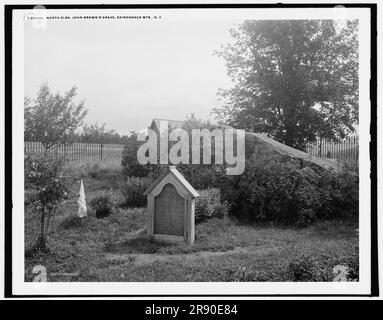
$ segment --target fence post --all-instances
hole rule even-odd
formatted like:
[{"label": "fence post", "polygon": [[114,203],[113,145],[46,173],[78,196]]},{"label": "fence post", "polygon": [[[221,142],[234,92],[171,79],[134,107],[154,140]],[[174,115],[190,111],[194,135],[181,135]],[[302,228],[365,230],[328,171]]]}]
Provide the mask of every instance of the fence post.
[{"label": "fence post", "polygon": [[103,146],[102,133],[101,136],[100,143],[101,141],[100,150],[100,155],[101,159],[100,159],[102,163],[103,159]]}]

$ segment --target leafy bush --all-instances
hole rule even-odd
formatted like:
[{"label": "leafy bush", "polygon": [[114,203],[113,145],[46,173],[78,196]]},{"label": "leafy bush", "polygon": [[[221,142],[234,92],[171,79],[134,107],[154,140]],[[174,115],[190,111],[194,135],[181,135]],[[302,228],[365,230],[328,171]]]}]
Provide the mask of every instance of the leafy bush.
[{"label": "leafy bush", "polygon": [[120,185],[120,188],[124,198],[124,205],[131,207],[141,207],[146,206],[146,197],[144,194],[145,191],[149,186],[151,182],[150,178],[137,177],[128,177],[122,181]]},{"label": "leafy bush", "polygon": [[99,164],[97,163],[92,164],[94,165],[89,165],[88,174],[91,178],[98,178],[100,175],[100,171],[101,169]]},{"label": "leafy bush", "polygon": [[295,223],[302,220],[308,214],[308,210],[318,205],[318,199],[313,186],[304,179],[300,172],[287,167],[283,168],[276,165],[267,165],[263,166],[253,162],[249,162],[244,174],[237,177],[229,178],[221,189],[223,191],[224,199],[231,203],[232,213],[238,217],[248,220],[259,220],[276,221],[286,223]]},{"label": "leafy bush", "polygon": [[357,217],[359,212],[359,174],[357,166],[345,165],[343,170],[338,174],[332,171],[326,171],[319,173],[319,178],[317,182],[317,186],[321,199],[321,204],[318,210],[318,218],[343,217]]},{"label": "leafy bush", "polygon": [[240,219],[274,221],[285,224],[294,224],[298,226],[305,226],[319,219],[358,216],[358,174],[355,168],[346,167],[339,175],[332,171],[326,170],[314,170],[307,167],[301,170],[272,163],[268,164],[260,164],[253,160],[247,162],[245,174],[238,176],[224,177],[219,180],[219,185],[222,192],[223,199],[231,204],[231,213]]},{"label": "leafy bush", "polygon": [[188,165],[182,164],[177,166],[177,168],[185,178],[195,189],[207,189],[211,188],[218,187],[217,181],[223,176],[226,176],[225,170],[223,165],[219,165],[191,164]]},{"label": "leafy bush", "polygon": [[109,215],[112,211],[112,203],[108,194],[102,194],[95,197],[90,201],[90,205],[95,212],[96,219],[97,218],[103,218]]},{"label": "leafy bush", "polygon": [[122,169],[122,174],[127,177],[146,177],[150,175],[157,176],[161,168],[160,165],[153,164],[149,164],[143,165],[138,162],[137,156],[137,152],[139,148],[145,141],[138,141],[137,138],[138,136],[136,132],[132,131],[130,136],[125,139],[125,145],[122,154],[122,159],[121,163]]},{"label": "leafy bush", "polygon": [[214,217],[221,218],[228,213],[229,209],[227,202],[221,203],[221,194],[219,188],[209,188],[211,189],[200,190],[198,191],[200,196],[196,198],[195,209],[195,219],[196,223],[203,221],[208,218],[212,218]]},{"label": "leafy bush", "polygon": [[83,226],[83,219],[76,215],[71,215],[63,219],[59,226],[59,229],[65,229],[63,230],[78,228],[82,226]]},{"label": "leafy bush", "polygon": [[227,202],[223,202],[216,205],[215,206],[213,210],[213,217],[216,217],[221,219],[228,215],[229,211],[229,205]]}]

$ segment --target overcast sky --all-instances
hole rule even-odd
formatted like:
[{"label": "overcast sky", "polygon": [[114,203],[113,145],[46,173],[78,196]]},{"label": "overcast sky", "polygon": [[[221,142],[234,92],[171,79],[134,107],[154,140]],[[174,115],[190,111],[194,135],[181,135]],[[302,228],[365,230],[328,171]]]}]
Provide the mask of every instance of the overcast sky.
[{"label": "overcast sky", "polygon": [[86,119],[87,123],[105,123],[108,128],[113,128],[122,134],[126,134],[131,130],[137,130],[147,127],[153,118],[164,118],[180,120],[192,112],[204,119],[215,119],[210,113],[213,107],[219,106],[217,88],[230,88],[231,82],[226,73],[225,63],[223,59],[213,55],[214,50],[231,41],[229,29],[239,24],[239,21],[219,20],[164,20],[158,21],[138,20],[120,20],[48,21],[47,29],[35,29],[30,21],[25,23],[25,95],[35,97],[41,83],[46,80],[54,91],[64,92],[74,85],[78,86],[78,97],[85,100],[85,104],[89,111]]}]

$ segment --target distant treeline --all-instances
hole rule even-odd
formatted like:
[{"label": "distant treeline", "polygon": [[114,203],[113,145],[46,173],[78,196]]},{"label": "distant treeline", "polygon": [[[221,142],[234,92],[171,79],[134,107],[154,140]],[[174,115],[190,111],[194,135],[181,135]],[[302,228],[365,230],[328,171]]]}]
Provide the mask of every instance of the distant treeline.
[{"label": "distant treeline", "polygon": [[[105,123],[100,127],[97,123],[90,125],[84,125],[79,132],[77,132],[67,137],[67,143],[82,142],[82,143],[113,144],[125,144],[128,136],[123,136],[118,133],[113,129],[105,129]],[[34,141],[36,140],[33,135],[33,131],[25,130],[24,135],[24,141]]]}]

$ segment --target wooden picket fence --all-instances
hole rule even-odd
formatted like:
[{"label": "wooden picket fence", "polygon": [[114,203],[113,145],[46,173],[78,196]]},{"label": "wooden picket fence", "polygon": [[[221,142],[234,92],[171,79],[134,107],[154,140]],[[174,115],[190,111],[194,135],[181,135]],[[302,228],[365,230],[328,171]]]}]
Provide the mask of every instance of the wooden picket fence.
[{"label": "wooden picket fence", "polygon": [[[99,162],[106,163],[111,162],[116,163],[121,161],[122,157],[122,153],[124,145],[120,144],[107,144],[99,143],[77,142],[61,144],[53,149],[56,154],[65,158],[67,162],[77,163],[86,162]],[[339,141],[335,141],[317,138],[316,142],[307,145],[307,152],[312,155],[323,158],[330,158],[352,163],[357,163],[359,158],[359,140],[357,136],[352,136]],[[25,141],[24,146],[25,154],[43,152],[44,148],[40,142],[29,141]]]},{"label": "wooden picket fence", "polygon": [[[122,157],[123,145],[117,144],[88,143],[88,142],[75,142],[71,143],[65,143],[58,146],[52,148],[53,152],[60,156],[64,157],[68,163],[71,162],[75,162],[79,163],[84,162],[99,162],[103,163],[114,162],[112,163],[120,162]],[[24,143],[24,150],[25,154],[36,153],[40,153],[45,150],[40,142],[26,141]]]},{"label": "wooden picket fence", "polygon": [[359,158],[359,138],[356,136],[351,136],[339,141],[328,140],[324,139],[317,139],[316,142],[307,145],[307,152],[315,156],[323,158],[330,158],[339,160],[350,163],[357,163]]}]

